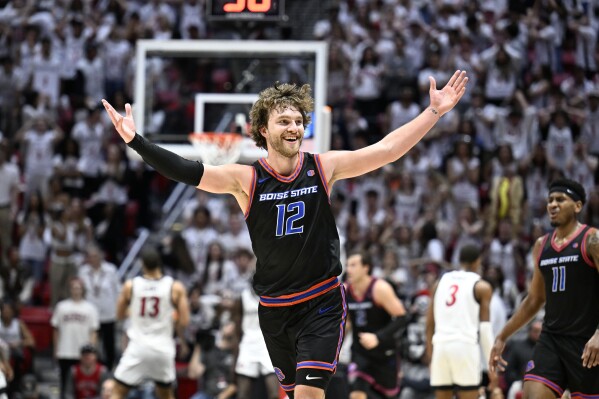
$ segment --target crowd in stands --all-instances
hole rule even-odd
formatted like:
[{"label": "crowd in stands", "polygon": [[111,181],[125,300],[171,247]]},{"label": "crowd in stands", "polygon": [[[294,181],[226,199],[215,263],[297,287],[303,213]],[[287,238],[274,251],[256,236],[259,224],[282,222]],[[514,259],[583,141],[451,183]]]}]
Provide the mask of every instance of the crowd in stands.
[{"label": "crowd in stands", "polygon": [[[402,399],[432,397],[424,352],[424,319],[431,285],[445,269],[457,265],[456,256],[463,244],[474,243],[484,247],[485,276],[495,288],[492,320],[495,334],[524,295],[533,266],[531,243],[550,228],[545,213],[546,184],[560,175],[581,181],[589,198],[580,222],[599,226],[599,49],[597,45],[599,2],[592,0],[331,0],[326,14],[313,26],[313,39],[329,43],[327,99],[333,113],[332,149],[357,149],[381,139],[388,131],[414,118],[427,104],[430,74],[441,88],[456,69],[468,71],[468,90],[456,109],[443,117],[424,139],[398,161],[365,177],[337,183],[330,196],[345,251],[363,249],[375,259],[375,274],[393,283],[413,318],[402,343]],[[173,185],[140,162],[127,159],[123,146],[98,102],[105,97],[119,110],[132,100],[136,40],[141,39],[208,39],[225,35],[204,19],[205,0],[122,1],[118,0],[0,0],[0,296],[3,302],[0,335],[9,344],[13,365],[25,362],[35,344],[24,323],[18,323],[18,339],[7,335],[22,306],[47,306],[52,309],[72,295],[72,279],[77,276],[84,284],[87,300],[97,308],[100,337],[115,343],[115,316],[109,308],[120,285],[116,272],[140,226],[155,230],[160,217],[157,207]],[[197,336],[216,331],[219,341],[235,332],[230,331],[232,303],[250,283],[254,259],[243,216],[233,199],[199,192],[184,208],[180,230],[172,231],[160,245],[167,271],[185,281],[191,299],[192,323],[180,341],[180,359],[189,360]],[[523,374],[517,348],[501,386],[506,395]],[[120,349],[104,343],[99,357],[110,370]],[[247,37],[268,40],[272,31],[259,28]],[[527,346],[534,331],[513,347]],[[112,293],[94,302],[94,291]],[[68,359],[79,361],[77,349]],[[32,371],[28,364],[19,375]]]}]

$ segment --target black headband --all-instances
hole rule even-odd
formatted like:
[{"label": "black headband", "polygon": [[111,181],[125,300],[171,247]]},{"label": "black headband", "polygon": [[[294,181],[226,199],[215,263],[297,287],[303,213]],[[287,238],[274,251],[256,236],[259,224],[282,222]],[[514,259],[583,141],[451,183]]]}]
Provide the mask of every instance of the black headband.
[{"label": "black headband", "polygon": [[549,193],[558,192],[564,193],[566,194],[575,201],[581,201],[582,203],[582,199],[580,195],[576,192],[570,188],[565,186],[554,186],[550,188]]}]

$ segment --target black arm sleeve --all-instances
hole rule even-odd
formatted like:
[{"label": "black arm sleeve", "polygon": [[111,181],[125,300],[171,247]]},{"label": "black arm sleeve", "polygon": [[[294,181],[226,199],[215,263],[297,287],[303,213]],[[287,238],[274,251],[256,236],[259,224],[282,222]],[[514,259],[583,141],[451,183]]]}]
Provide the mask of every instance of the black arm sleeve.
[{"label": "black arm sleeve", "polygon": [[395,317],[383,328],[376,332],[376,335],[380,343],[388,343],[400,337],[407,325],[408,319],[407,315],[403,315],[401,316]]},{"label": "black arm sleeve", "polygon": [[204,165],[197,161],[192,161],[185,159],[174,153],[164,149],[150,142],[136,133],[134,139],[126,144],[131,148],[137,152],[147,164],[154,168],[157,172],[170,179],[194,186],[198,186],[204,173]]}]

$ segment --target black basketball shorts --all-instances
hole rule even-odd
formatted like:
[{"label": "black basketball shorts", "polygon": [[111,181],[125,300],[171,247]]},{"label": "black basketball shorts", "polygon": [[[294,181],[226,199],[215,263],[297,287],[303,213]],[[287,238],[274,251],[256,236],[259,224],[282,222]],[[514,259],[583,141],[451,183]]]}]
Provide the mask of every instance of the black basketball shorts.
[{"label": "black basketball shorts", "polygon": [[293,391],[296,385],[306,385],[320,388],[325,390],[337,366],[339,352],[344,338],[347,312],[343,285],[339,286],[321,295],[302,303],[288,306],[270,307],[261,304],[259,308],[259,315],[260,325],[275,372],[283,389],[288,392]]},{"label": "black basketball shorts", "polygon": [[552,390],[557,397],[561,397],[565,389],[569,389],[573,398],[589,398],[594,395],[599,395],[599,367],[583,368],[581,357],[588,338],[565,336],[542,332],[533,352],[533,359],[527,364],[524,380],[543,384]]},{"label": "black basketball shorts", "polygon": [[355,365],[355,370],[350,373],[355,379],[352,385],[352,391],[357,391],[368,392],[372,390],[378,393],[383,397],[388,398],[395,398],[399,392],[398,376],[399,366],[398,358],[394,350],[390,350],[394,353],[389,356],[383,356],[379,358],[369,357],[356,353],[352,353],[352,361]]}]

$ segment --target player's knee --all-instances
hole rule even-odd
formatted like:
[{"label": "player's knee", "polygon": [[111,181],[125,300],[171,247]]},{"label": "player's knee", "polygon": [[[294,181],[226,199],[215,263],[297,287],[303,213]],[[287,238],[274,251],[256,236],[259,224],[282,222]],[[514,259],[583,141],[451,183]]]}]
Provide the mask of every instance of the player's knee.
[{"label": "player's knee", "polygon": [[325,390],[320,388],[304,385],[296,385],[294,392],[294,399],[325,399]]}]

